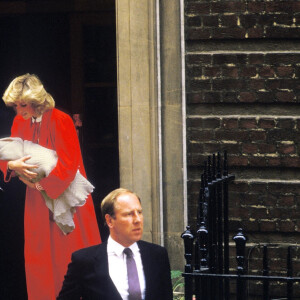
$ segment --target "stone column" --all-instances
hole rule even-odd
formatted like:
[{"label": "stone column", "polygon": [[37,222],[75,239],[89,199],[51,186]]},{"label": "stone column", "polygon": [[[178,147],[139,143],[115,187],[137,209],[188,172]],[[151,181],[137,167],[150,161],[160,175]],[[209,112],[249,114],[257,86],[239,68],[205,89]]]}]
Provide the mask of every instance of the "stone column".
[{"label": "stone column", "polygon": [[141,196],[145,220],[144,240],[165,244],[169,252],[172,268],[179,268],[183,266],[183,246],[180,236],[184,230],[183,157],[181,77],[180,26],[180,16],[179,1],[117,0],[116,5],[117,39],[118,93],[119,126],[120,174],[121,186],[132,189]]}]

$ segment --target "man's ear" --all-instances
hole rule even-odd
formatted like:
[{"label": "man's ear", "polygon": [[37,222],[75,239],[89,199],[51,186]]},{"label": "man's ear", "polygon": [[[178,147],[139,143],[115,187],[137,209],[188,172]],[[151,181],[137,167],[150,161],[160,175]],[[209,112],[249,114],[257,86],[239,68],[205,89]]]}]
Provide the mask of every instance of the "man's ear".
[{"label": "man's ear", "polygon": [[108,227],[111,228],[113,227],[112,221],[113,217],[111,215],[107,214],[105,216],[105,220]]}]

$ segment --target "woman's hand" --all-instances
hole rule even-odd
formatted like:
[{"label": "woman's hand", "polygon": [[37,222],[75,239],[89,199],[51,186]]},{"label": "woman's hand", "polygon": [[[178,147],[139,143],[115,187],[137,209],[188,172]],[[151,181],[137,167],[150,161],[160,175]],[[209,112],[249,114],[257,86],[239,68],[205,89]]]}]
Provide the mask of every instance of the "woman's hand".
[{"label": "woman's hand", "polygon": [[22,177],[19,177],[19,179],[29,187],[35,189],[35,184],[27,180]]},{"label": "woman's hand", "polygon": [[[8,163],[8,167],[9,169],[14,171],[20,175],[21,176],[25,177],[29,180],[33,179],[37,177],[37,173],[31,171],[30,169],[33,169],[39,167],[36,165],[27,164],[26,161],[32,157],[28,156],[25,156],[21,158],[13,161],[9,161]],[[25,183],[23,180],[22,181]]]}]

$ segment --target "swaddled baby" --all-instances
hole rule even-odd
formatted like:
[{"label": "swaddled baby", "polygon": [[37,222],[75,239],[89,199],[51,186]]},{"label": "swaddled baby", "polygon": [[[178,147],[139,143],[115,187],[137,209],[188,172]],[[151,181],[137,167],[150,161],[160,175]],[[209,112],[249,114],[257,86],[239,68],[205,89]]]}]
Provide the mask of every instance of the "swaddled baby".
[{"label": "swaddled baby", "polygon": [[[75,226],[73,219],[73,215],[76,211],[76,207],[84,205],[86,201],[87,196],[93,191],[94,187],[84,176],[82,176],[78,170],[73,181],[72,181],[67,189],[56,199],[51,199],[45,191],[41,191],[47,206],[53,214],[53,219],[63,232],[65,234],[67,234],[74,230]],[[28,155],[32,157],[25,162],[34,165],[38,165],[38,168],[32,169],[32,171],[38,174],[33,182],[39,181],[43,178],[48,176],[57,164],[58,157],[55,151],[29,141],[16,137],[0,138],[0,160],[5,160],[9,161],[18,159]]]}]

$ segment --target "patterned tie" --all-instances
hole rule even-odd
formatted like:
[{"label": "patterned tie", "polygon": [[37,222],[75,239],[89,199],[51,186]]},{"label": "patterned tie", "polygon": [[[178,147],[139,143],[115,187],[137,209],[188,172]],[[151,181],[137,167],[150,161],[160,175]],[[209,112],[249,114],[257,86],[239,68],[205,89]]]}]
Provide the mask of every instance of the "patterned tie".
[{"label": "patterned tie", "polygon": [[126,254],[127,272],[128,280],[128,284],[129,288],[128,289],[129,295],[128,300],[141,300],[141,292],[139,280],[135,260],[134,260],[132,251],[130,248],[126,248],[125,247],[124,252]]},{"label": "patterned tie", "polygon": [[40,126],[41,122],[34,121],[32,124],[33,130],[33,138],[32,140],[33,142],[38,144],[39,142],[40,130]]}]

